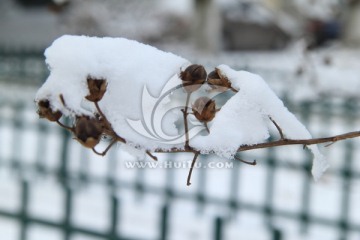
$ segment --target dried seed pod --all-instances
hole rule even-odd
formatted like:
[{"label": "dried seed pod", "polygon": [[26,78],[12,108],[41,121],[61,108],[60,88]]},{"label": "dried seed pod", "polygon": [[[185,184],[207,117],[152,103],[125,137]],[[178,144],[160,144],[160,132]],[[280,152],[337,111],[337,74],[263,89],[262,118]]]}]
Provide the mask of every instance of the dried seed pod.
[{"label": "dried seed pod", "polygon": [[103,125],[101,121],[95,118],[90,118],[85,116],[81,116],[77,118],[74,130],[74,133],[77,140],[84,146],[88,148],[93,148],[100,142],[103,131]]},{"label": "dried seed pod", "polygon": [[60,111],[54,111],[51,109],[50,102],[47,100],[40,100],[38,103],[38,110],[37,112],[40,118],[45,118],[52,122],[57,121],[61,118],[62,114]]},{"label": "dried seed pod", "polygon": [[216,105],[215,101],[207,97],[199,97],[192,106],[192,109],[195,116],[200,122],[205,122],[205,123],[213,120],[217,111],[216,109]]},{"label": "dried seed pod", "polygon": [[195,64],[188,66],[185,70],[180,73],[180,77],[182,81],[183,86],[186,91],[186,92],[190,93],[195,91],[201,87],[201,85],[205,83],[207,75],[205,68],[201,65]]},{"label": "dried seed pod", "polygon": [[227,89],[231,88],[231,82],[224,76],[220,74],[219,75],[219,71],[217,68],[209,74],[208,77],[207,81],[211,88],[221,91],[227,90]]},{"label": "dried seed pod", "polygon": [[96,102],[100,101],[103,97],[106,91],[107,85],[107,83],[105,79],[96,79],[89,76],[87,79],[87,82],[89,90],[89,96],[88,94],[85,98],[90,101],[92,102]]}]

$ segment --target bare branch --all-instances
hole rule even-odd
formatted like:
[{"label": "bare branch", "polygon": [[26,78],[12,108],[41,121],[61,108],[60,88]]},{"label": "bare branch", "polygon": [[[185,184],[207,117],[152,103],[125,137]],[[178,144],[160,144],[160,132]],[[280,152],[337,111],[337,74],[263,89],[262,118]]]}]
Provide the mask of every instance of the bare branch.
[{"label": "bare branch", "polygon": [[281,146],[292,145],[304,145],[304,146],[316,144],[327,143],[334,143],[338,141],[359,137],[360,137],[360,131],[357,131],[353,132],[349,132],[347,133],[334,136],[322,138],[306,139],[283,139],[276,141],[269,142],[256,144],[252,145],[245,145],[241,146],[238,148],[238,152],[242,151],[246,151],[256,149],[275,147]]},{"label": "bare branch", "polygon": [[98,155],[103,156],[107,155],[106,154],[110,149],[117,141],[116,139],[113,139],[106,149],[101,153],[95,150],[97,149],[93,148],[92,147],[93,152],[97,154]]},{"label": "bare branch", "polygon": [[285,139],[283,132],[279,125],[277,124],[275,120],[273,120],[269,115],[269,118],[273,123],[277,129],[280,135],[280,139]]},{"label": "bare branch", "polygon": [[253,162],[246,161],[236,156],[234,156],[234,160],[235,159],[241,162],[249,165],[254,165],[252,166],[257,165],[257,161],[255,160],[253,160]]},{"label": "bare branch", "polygon": [[188,114],[188,110],[189,102],[191,94],[191,92],[190,92],[188,93],[187,94],[186,102],[185,104],[185,108],[182,110],[183,114],[184,121],[185,135],[185,149],[190,149],[189,142],[188,124],[187,118]]},{"label": "bare branch", "polygon": [[239,91],[237,90],[232,87],[230,87],[230,90],[236,93]]},{"label": "bare branch", "polygon": [[155,161],[158,161],[158,158],[151,153],[150,151],[146,151],[146,154]]},{"label": "bare branch", "polygon": [[207,122],[204,122],[204,125],[208,133],[210,133],[210,132]]},{"label": "bare branch", "polygon": [[72,132],[74,131],[74,128],[73,127],[69,127],[65,125],[58,120],[57,119],[56,123],[63,128]]},{"label": "bare branch", "polygon": [[195,165],[197,159],[200,153],[198,152],[196,152],[192,161],[192,163],[188,174],[187,181],[187,186],[190,186],[191,184],[191,178],[193,169]]}]

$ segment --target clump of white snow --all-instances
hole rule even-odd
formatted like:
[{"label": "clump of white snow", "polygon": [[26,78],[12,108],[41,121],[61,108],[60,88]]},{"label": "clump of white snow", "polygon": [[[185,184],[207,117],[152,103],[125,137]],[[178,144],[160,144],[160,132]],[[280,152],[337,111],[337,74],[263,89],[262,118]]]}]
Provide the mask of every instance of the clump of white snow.
[{"label": "clump of white snow", "polygon": [[[51,72],[49,77],[36,94],[36,101],[48,99],[53,110],[59,110],[67,116],[84,115],[93,116],[96,111],[93,103],[89,102],[85,98],[89,91],[87,85],[87,76],[95,78],[104,79],[108,82],[107,90],[103,98],[99,103],[102,110],[107,117],[116,133],[127,140],[129,144],[142,148],[151,149],[159,148],[167,149],[173,146],[153,141],[137,132],[127,124],[127,119],[141,119],[144,114],[143,110],[153,110],[142,108],[142,93],[145,86],[152,96],[159,96],[166,83],[175,75],[179,75],[180,69],[190,64],[187,60],[173,54],[164,52],[150,46],[134,41],[122,38],[101,38],[81,36],[64,36],[56,40],[45,52],[46,62]],[[175,126],[172,122],[163,124],[169,133],[176,131]],[[61,93],[67,106],[64,106],[60,99]]]},{"label": "clump of white snow", "polygon": [[[229,156],[236,154],[237,146],[246,145],[250,145],[263,142],[269,136],[267,126],[270,117],[280,126],[286,138],[291,139],[311,139],[312,136],[302,123],[285,107],[283,103],[260,76],[244,71],[236,71],[225,65],[220,65],[218,68],[224,76],[228,78],[234,88],[240,91],[232,97],[222,108],[218,113],[210,129],[210,134],[207,136],[199,136],[192,141],[193,145],[204,151],[214,150],[218,155]],[[328,165],[324,157],[320,152],[317,146],[312,145],[307,147],[313,152],[314,160],[312,171],[314,177],[317,181],[326,169]]]},{"label": "clump of white snow", "polygon": [[[161,51],[153,47],[122,38],[101,38],[81,36],[63,36],[55,41],[45,52],[46,61],[51,72],[49,77],[36,94],[36,101],[48,100],[53,111],[59,110],[66,116],[72,117],[85,115],[92,117],[97,112],[94,104],[85,98],[89,93],[87,82],[88,77],[106,80],[108,85],[104,96],[99,103],[101,109],[116,133],[127,141],[128,146],[140,150],[140,156],[147,150],[161,149],[170,150],[174,147],[183,149],[185,140],[183,135],[177,135],[176,121],[182,120],[181,114],[172,114],[164,105],[169,102],[170,98],[166,98],[163,102],[157,100],[170,96],[181,83],[179,76],[180,71],[190,64],[187,60],[172,54]],[[236,71],[225,65],[220,65],[218,69],[222,75],[226,76],[238,93],[229,99],[216,115],[210,126],[210,134],[204,136],[196,135],[190,139],[190,146],[204,153],[214,152],[219,155],[231,159],[236,153],[238,148],[243,145],[251,145],[264,142],[269,136],[269,120],[270,116],[280,126],[285,136],[290,139],[310,139],[312,135],[308,131],[285,106],[260,76],[244,71]],[[327,163],[316,146],[308,146],[314,155],[313,174],[317,180],[327,168]],[[170,141],[166,132],[175,135],[175,141]],[[197,133],[200,129],[195,127],[189,130]],[[163,117],[157,115],[159,111],[168,115]],[[180,104],[177,109],[168,109],[180,111]],[[64,102],[60,99],[62,94]]]}]

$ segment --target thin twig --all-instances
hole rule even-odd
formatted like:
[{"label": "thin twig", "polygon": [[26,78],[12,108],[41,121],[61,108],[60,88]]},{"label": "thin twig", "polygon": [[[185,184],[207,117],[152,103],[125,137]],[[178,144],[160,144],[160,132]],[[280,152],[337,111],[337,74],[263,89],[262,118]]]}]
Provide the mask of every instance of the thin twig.
[{"label": "thin twig", "polygon": [[324,147],[329,147],[334,144],[335,144],[335,142],[331,142],[331,143],[325,145]]},{"label": "thin twig", "polygon": [[112,141],[105,150],[101,153],[98,152],[98,150],[97,152],[95,148],[92,148],[93,152],[97,154],[98,155],[103,156],[107,155],[106,154],[110,149],[117,141],[118,140],[114,139]]},{"label": "thin twig", "polygon": [[158,158],[151,153],[150,151],[146,151],[146,154],[150,157],[155,161],[158,161]]},{"label": "thin twig", "polygon": [[191,164],[191,167],[190,167],[187,179],[187,186],[190,186],[191,184],[191,178],[193,170],[194,167],[197,159],[199,155],[199,152],[196,152],[194,155],[194,157]]},{"label": "thin twig", "polygon": [[63,94],[59,94],[59,97],[61,102],[64,107],[67,107],[64,99]]},{"label": "thin twig", "polygon": [[283,132],[279,125],[277,124],[275,120],[273,120],[269,115],[269,118],[273,123],[277,129],[280,135],[280,139],[285,139]]},{"label": "thin twig", "polygon": [[102,119],[104,119],[104,122],[105,120],[107,124],[111,126],[111,125],[102,111],[99,106],[97,101],[94,102],[94,103],[97,110]]},{"label": "thin twig", "polygon": [[235,159],[241,162],[249,165],[254,165],[252,166],[257,165],[257,161],[255,160],[253,160],[253,162],[246,161],[236,156],[234,156],[234,160]]},{"label": "thin twig", "polygon": [[187,119],[188,113],[189,99],[190,101],[191,92],[187,93],[186,101],[184,110],[182,111],[183,113],[184,122],[185,134],[185,149],[189,149],[189,138],[188,127],[188,123]]},{"label": "thin twig", "polygon": [[205,127],[208,133],[210,133],[210,130],[209,130],[207,122],[204,122]]},{"label": "thin twig", "polygon": [[74,131],[74,128],[73,127],[69,127],[63,124],[58,120],[57,121],[56,120],[57,124],[63,128],[72,132]]},{"label": "thin twig", "polygon": [[231,90],[236,93],[238,92],[240,92],[232,87],[230,87],[230,91]]},{"label": "thin twig", "polygon": [[94,103],[97,110],[99,114],[107,126],[106,126],[109,131],[110,129],[110,131],[109,135],[118,141],[124,143],[126,143],[126,140],[118,135],[113,129],[110,122],[108,120],[105,115],[102,111],[100,107],[99,106],[97,101],[94,102]]}]

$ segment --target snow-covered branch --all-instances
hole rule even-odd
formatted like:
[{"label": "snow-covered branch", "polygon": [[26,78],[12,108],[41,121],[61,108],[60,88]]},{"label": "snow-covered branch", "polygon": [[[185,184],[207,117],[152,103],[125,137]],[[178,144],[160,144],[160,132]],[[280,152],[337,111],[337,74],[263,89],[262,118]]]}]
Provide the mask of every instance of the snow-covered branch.
[{"label": "snow-covered branch", "polygon": [[[216,154],[221,157],[233,159],[252,165],[257,163],[243,160],[236,156],[238,152],[256,149],[290,145],[302,145],[310,150],[314,157],[312,172],[315,179],[319,179],[328,166],[327,162],[316,145],[320,143],[334,143],[345,139],[359,137],[360,132],[352,132],[324,138],[313,138],[309,132],[287,108],[260,76],[244,71],[236,71],[225,65],[220,65],[208,74],[203,66],[191,63],[180,57],[131,40],[116,38],[93,38],[81,36],[63,36],[57,40],[45,51],[46,61],[52,73],[39,90],[35,98],[40,116],[54,122],[73,133],[74,137],[84,146],[93,150],[96,154],[105,155],[114,144],[120,143],[138,155],[147,155],[156,161],[158,158],[152,153],[173,153],[186,152],[194,154],[192,166],[201,154]],[[220,107],[215,96],[226,91],[232,91],[232,96]],[[268,141],[270,126],[275,126],[279,134],[279,140]],[[110,139],[108,147],[101,152],[95,149],[104,136]],[[64,117],[73,119],[72,126],[67,126],[61,122]],[[191,167],[187,182],[189,186],[193,168]]]}]

